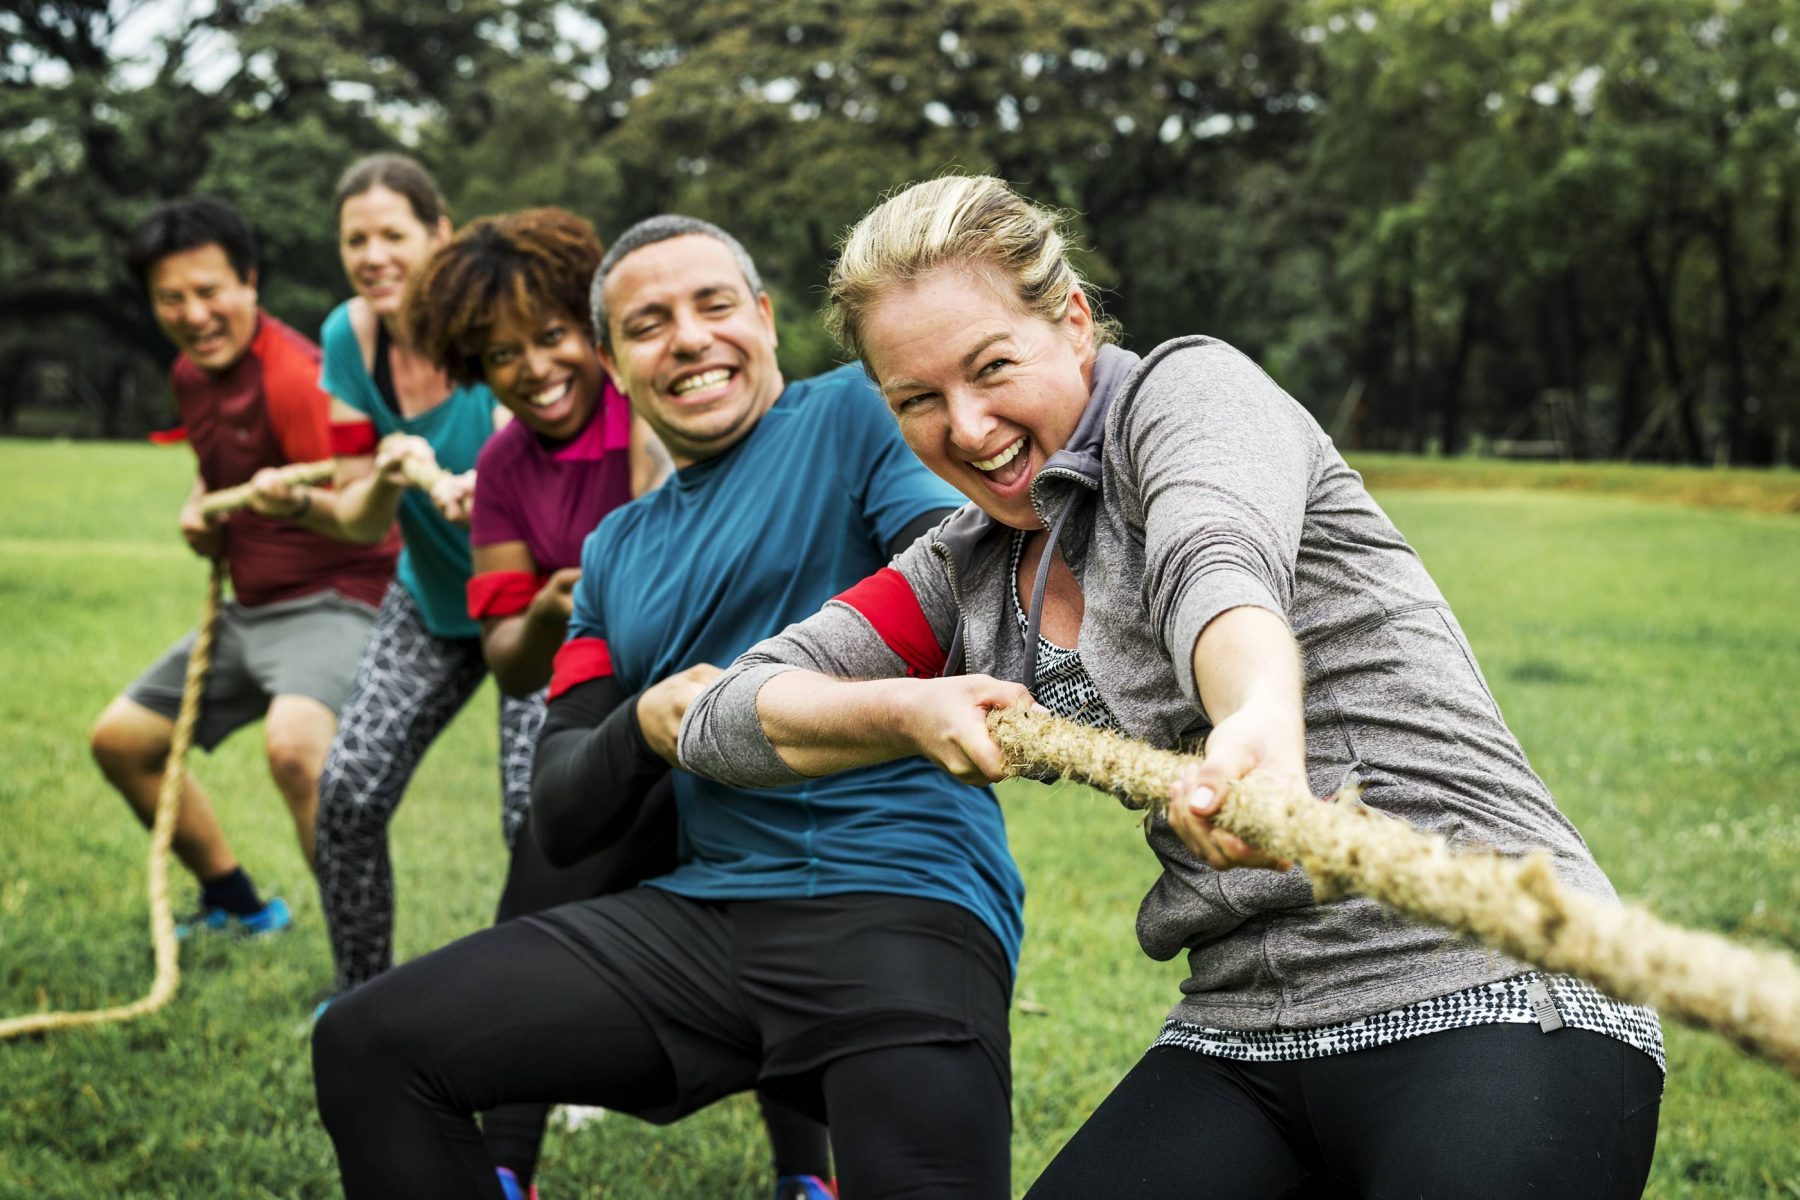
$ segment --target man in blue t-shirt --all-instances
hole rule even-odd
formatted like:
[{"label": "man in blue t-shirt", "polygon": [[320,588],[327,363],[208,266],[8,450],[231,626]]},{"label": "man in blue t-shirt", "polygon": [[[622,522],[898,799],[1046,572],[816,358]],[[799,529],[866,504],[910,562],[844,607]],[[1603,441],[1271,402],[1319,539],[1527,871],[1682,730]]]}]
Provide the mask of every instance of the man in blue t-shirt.
[{"label": "man in blue t-shirt", "polygon": [[[1002,1197],[1009,1194],[1009,997],[1021,933],[1022,888],[991,792],[963,785],[917,758],[766,791],[741,790],[670,770],[682,713],[717,667],[866,578],[961,500],[908,453],[880,396],[853,367],[786,385],[776,362],[773,310],[746,252],[728,233],[687,217],[657,217],[616,240],[596,275],[593,309],[603,364],[670,452],[678,471],[664,487],[610,514],[585,543],[568,643],[559,654],[533,788],[533,830],[554,862],[613,845],[672,791],[681,826],[681,866],[642,888],[549,911],[483,932],[384,976],[331,1007],[315,1032],[317,1092],[349,1191],[438,1194],[491,1178],[470,1113],[482,1106],[526,1100],[589,1102],[665,1122],[751,1086],[829,1121],[846,1196]],[[484,1030],[478,1052],[467,1047],[469,1029]]]}]

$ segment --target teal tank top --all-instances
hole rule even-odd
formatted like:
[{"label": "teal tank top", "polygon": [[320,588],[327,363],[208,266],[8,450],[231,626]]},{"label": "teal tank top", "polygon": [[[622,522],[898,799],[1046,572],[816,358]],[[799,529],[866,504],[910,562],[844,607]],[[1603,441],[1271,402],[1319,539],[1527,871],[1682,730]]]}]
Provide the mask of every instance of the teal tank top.
[{"label": "teal tank top", "polygon": [[[321,330],[322,389],[370,418],[380,438],[398,432],[423,437],[432,447],[440,466],[457,474],[474,468],[479,450],[494,431],[495,398],[484,384],[458,387],[446,400],[420,415],[403,417],[384,400],[364,363],[346,303],[334,309]],[[397,566],[397,578],[418,606],[426,629],[435,636],[447,638],[478,638],[480,626],[467,615],[466,586],[473,571],[468,531],[445,520],[424,492],[408,488],[398,509],[404,544]]]}]

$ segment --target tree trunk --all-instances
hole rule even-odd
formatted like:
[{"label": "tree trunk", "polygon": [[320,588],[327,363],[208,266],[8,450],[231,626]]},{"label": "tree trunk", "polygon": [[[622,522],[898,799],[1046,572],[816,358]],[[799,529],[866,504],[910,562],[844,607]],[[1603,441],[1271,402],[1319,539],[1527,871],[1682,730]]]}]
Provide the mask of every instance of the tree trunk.
[{"label": "tree trunk", "polygon": [[1351,421],[1350,447],[1359,450],[1393,448],[1389,439],[1391,415],[1394,311],[1378,284],[1353,357],[1355,375],[1364,382],[1360,403]]},{"label": "tree trunk", "polygon": [[1401,317],[1402,325],[1402,356],[1404,376],[1403,389],[1406,412],[1406,427],[1404,447],[1407,452],[1417,454],[1424,450],[1424,425],[1419,382],[1420,371],[1415,289],[1409,277],[1403,293]]},{"label": "tree trunk", "polygon": [[[116,385],[118,372],[117,367],[97,378],[96,398],[100,414],[101,437],[108,440],[117,440],[122,434],[122,408],[119,390]],[[71,369],[77,379],[84,385],[88,378],[86,371],[71,363]]]},{"label": "tree trunk", "polygon": [[1734,214],[1728,200],[1724,205],[1720,220],[1712,230],[1712,240],[1719,274],[1722,332],[1726,357],[1727,397],[1724,445],[1725,459],[1735,463],[1747,461],[1749,426],[1755,419],[1749,408],[1752,400],[1743,341],[1746,321],[1745,307],[1738,283],[1735,262]]},{"label": "tree trunk", "polygon": [[1579,461],[1592,457],[1588,435],[1585,375],[1585,360],[1588,352],[1582,324],[1583,303],[1579,276],[1573,269],[1564,272],[1561,289],[1565,323],[1565,384],[1567,428],[1571,456]]},{"label": "tree trunk", "polygon": [[25,377],[30,365],[30,356],[24,349],[15,349],[0,356],[0,432],[11,434],[16,430],[17,413],[22,399]]},{"label": "tree trunk", "polygon": [[1465,294],[1454,350],[1447,366],[1439,403],[1439,424],[1443,453],[1448,456],[1460,453],[1463,437],[1463,404],[1468,365],[1474,348],[1478,311],[1477,293],[1472,287]]},{"label": "tree trunk", "polygon": [[[1674,323],[1665,281],[1673,278],[1673,267],[1678,263],[1685,238],[1677,234],[1669,255],[1669,269],[1660,275],[1651,259],[1647,236],[1639,236],[1634,247],[1636,263],[1646,292],[1651,331],[1661,358],[1665,383],[1670,390],[1674,416],[1673,457],[1680,461],[1697,462],[1701,457],[1702,446],[1692,410],[1692,398],[1689,383],[1682,366]],[[1665,433],[1663,440],[1666,446],[1671,440]]]},{"label": "tree trunk", "polygon": [[1642,379],[1646,347],[1644,312],[1640,307],[1633,315],[1617,392],[1616,433],[1612,452],[1615,457],[1622,457],[1639,427],[1642,416]]}]

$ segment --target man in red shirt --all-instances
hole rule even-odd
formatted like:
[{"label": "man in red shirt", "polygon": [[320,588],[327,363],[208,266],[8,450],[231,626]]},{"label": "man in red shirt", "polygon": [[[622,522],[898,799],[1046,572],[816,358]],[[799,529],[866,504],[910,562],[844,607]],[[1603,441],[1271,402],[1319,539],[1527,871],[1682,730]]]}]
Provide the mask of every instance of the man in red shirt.
[{"label": "man in red shirt", "polygon": [[[198,198],[160,204],[139,223],[128,246],[128,265],[149,299],[157,323],[180,351],[170,377],[184,428],[198,459],[198,474],[180,513],[180,531],[197,554],[226,561],[233,598],[222,607],[194,742],[209,751],[235,729],[265,716],[265,746],[273,780],[289,806],[303,852],[311,864],[318,779],[376,607],[393,571],[397,536],[373,547],[330,540],[299,526],[307,500],[280,518],[242,511],[220,521],[202,517],[198,502],[206,492],[246,482],[261,468],[331,457],[329,397],[318,388],[319,352],[314,344],[259,309],[255,237],[241,216],[220,200]],[[101,713],[90,742],[100,768],[147,826],[153,817],[194,634],[177,642]],[[281,898],[263,899],[235,858],[205,793],[188,777],[173,850],[202,885],[198,926],[260,934],[287,929],[292,920]]]}]

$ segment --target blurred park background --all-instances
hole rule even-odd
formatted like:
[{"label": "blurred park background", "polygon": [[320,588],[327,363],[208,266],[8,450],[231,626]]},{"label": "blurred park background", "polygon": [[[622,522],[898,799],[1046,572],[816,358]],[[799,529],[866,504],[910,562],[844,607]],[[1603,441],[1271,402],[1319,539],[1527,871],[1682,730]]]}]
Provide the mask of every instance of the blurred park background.
[{"label": "blurred park background", "polygon": [[[163,376],[170,353],[119,262],[127,230],[154,200],[204,190],[236,202],[264,239],[264,303],[308,332],[346,294],[328,200],[338,172],[362,152],[401,147],[433,167],[461,220],[528,204],[562,203],[612,235],[654,211],[680,209],[732,227],[758,257],[782,315],[784,367],[800,376],[838,357],[812,317],[839,233],[889,188],[948,169],[996,172],[1074,215],[1090,271],[1137,349],[1191,331],[1223,336],[1259,359],[1342,443],[1446,591],[1531,759],[1624,894],[1676,921],[1800,953],[1800,826],[1792,801],[1800,647],[1800,475],[1789,469],[1800,450],[1800,0],[1089,0],[454,0],[433,6],[389,0],[0,0],[0,513],[0,828],[0,1014],[124,1001],[146,984],[141,832],[87,761],[85,730],[108,697],[193,618],[204,575],[172,527],[193,463],[186,451],[18,440],[59,436],[135,439],[176,419]],[[178,1002],[134,1025],[0,1047],[0,1197],[331,1197],[337,1174],[312,1108],[307,1017],[331,978],[316,900],[250,736],[199,763],[242,850],[296,905],[297,933],[271,943],[190,947]],[[1031,896],[1015,1020],[1015,1187],[1021,1191],[1143,1049],[1182,974],[1136,952],[1130,916],[1155,869],[1129,816],[1091,792],[1014,782],[1001,793]],[[1800,1082],[1713,1039],[1673,1027],[1652,1200],[1800,1198]],[[482,695],[430,757],[395,828],[402,958],[486,924],[504,864],[493,824],[492,694]],[[550,1137],[545,1196],[622,1200],[765,1194],[753,1106],[741,1097],[664,1131],[619,1118]]]},{"label": "blurred park background", "polygon": [[307,331],[347,292],[335,250],[329,196],[337,173],[361,152],[396,147],[414,152],[440,175],[458,218],[553,202],[587,215],[607,238],[651,212],[679,209],[729,225],[757,254],[784,316],[784,362],[799,375],[836,357],[811,316],[840,232],[888,188],[950,169],[996,172],[1076,215],[1089,269],[1138,349],[1189,331],[1221,335],[1255,356],[1351,450],[1750,465],[1791,463],[1800,410],[1800,263],[1795,247],[1800,168],[1800,5],[1794,0],[1105,0],[461,0],[436,6],[397,0],[14,0],[0,19],[0,434],[130,437],[174,420],[161,375],[169,354],[118,262],[125,232],[153,200],[204,190],[237,202],[264,238],[266,306]]}]

